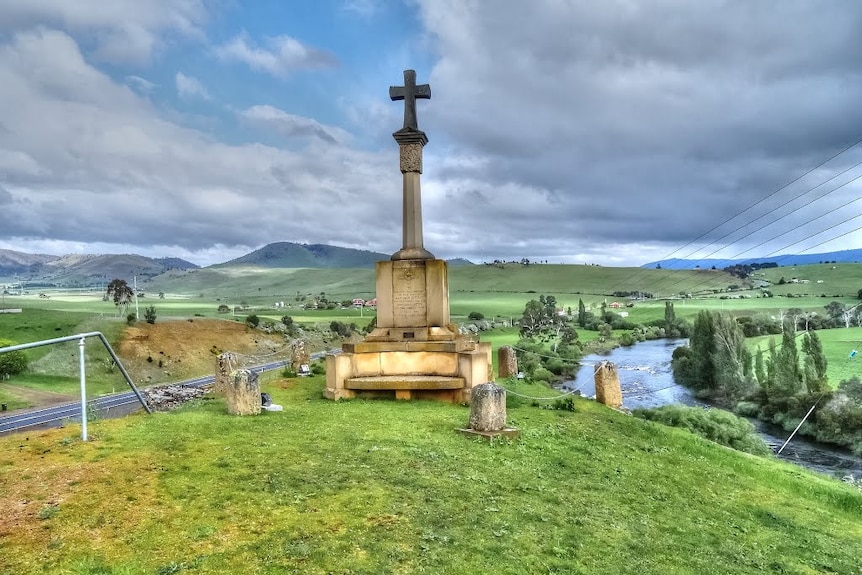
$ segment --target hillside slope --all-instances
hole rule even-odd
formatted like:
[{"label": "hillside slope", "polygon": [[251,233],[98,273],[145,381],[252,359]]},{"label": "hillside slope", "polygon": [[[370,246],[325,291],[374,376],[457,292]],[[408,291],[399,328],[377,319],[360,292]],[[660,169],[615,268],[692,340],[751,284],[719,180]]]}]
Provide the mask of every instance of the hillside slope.
[{"label": "hillside slope", "polygon": [[268,268],[354,268],[373,267],[377,261],[389,259],[388,255],[380,253],[320,244],[299,244],[291,242],[275,242],[267,245],[241,257],[211,267],[216,268],[234,266],[258,266]]},{"label": "hillside slope", "polygon": [[[285,411],[248,417],[229,417],[221,400],[201,401],[176,412],[92,422],[90,442],[82,445],[71,428],[1,438],[0,485],[1,572],[146,573],[488,573],[518,575],[535,573],[668,574],[859,573],[862,548],[862,494],[857,489],[788,464],[734,452],[678,430],[626,416],[589,401],[576,399],[572,411],[555,411],[511,402],[508,421],[522,431],[514,443],[473,441],[454,432],[469,419],[466,407],[432,402],[354,401],[335,403],[321,398],[323,380],[319,378],[273,380],[263,387]],[[549,389],[520,389],[530,395],[549,395]]]}]

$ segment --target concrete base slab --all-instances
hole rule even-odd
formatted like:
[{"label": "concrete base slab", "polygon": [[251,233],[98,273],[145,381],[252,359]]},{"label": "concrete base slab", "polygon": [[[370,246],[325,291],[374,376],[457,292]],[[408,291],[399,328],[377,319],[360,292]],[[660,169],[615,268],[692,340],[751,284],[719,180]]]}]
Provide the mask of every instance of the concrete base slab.
[{"label": "concrete base slab", "polygon": [[457,429],[458,432],[465,436],[479,438],[491,441],[497,438],[504,437],[510,439],[517,439],[520,434],[520,430],[516,428],[507,428],[509,427],[496,431],[480,431],[467,428],[468,429]]}]

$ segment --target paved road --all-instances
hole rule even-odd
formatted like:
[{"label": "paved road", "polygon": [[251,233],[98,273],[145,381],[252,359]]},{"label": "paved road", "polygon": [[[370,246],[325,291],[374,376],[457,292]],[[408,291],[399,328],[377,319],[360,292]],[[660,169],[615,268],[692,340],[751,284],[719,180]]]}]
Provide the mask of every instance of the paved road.
[{"label": "paved road", "polygon": [[[26,430],[60,426],[74,422],[80,423],[81,417],[81,406],[80,401],[22,412],[18,411],[0,417],[0,435]],[[89,409],[94,412],[100,417],[114,417],[128,414],[141,408],[140,402],[132,391],[128,391],[99,397],[88,402]],[[176,384],[197,387],[203,387],[211,385],[214,381],[214,374],[178,382]],[[282,369],[286,363],[282,360],[278,360],[249,368],[257,373],[274,370]],[[324,356],[326,352],[318,352],[311,355],[311,359],[318,359]]]}]

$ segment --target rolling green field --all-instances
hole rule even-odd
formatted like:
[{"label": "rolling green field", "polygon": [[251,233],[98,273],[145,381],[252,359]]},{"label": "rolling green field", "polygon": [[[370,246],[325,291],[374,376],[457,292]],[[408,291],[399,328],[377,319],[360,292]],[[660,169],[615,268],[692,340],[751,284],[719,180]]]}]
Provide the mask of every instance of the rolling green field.
[{"label": "rolling green field", "polygon": [[[760,270],[754,278],[772,280],[773,298],[760,297],[761,291],[723,272],[712,270],[665,270],[574,265],[533,265],[507,264],[502,267],[486,265],[451,267],[450,272],[450,308],[453,322],[464,323],[471,312],[481,312],[487,319],[510,321],[520,316],[527,301],[543,295],[554,295],[560,307],[576,309],[581,298],[589,311],[597,312],[602,304],[634,304],[614,311],[625,312],[634,324],[664,318],[665,299],[630,300],[612,293],[640,291],[679,298],[679,292],[698,294],[690,298],[672,299],[677,317],[692,320],[701,309],[741,315],[776,317],[780,311],[795,308],[823,313],[825,305],[834,299],[851,306],[859,302],[856,295],[862,284],[862,264],[817,265]],[[304,310],[297,298],[311,298],[323,292],[331,302],[373,296],[373,270],[315,269],[215,268],[165,274],[144,289],[148,297],[139,300],[141,314],[146,306],[155,306],[159,322],[198,316],[242,321],[253,312],[263,320],[277,322],[287,314],[300,324],[313,324],[326,330],[332,320],[364,327],[375,316],[372,309]],[[47,300],[36,294],[5,296],[5,306],[27,308],[27,320],[16,314],[0,314],[0,335],[18,342],[33,341],[84,331],[101,330],[115,339],[125,325],[112,302],[102,300],[102,293],[46,289]],[[829,379],[834,383],[858,373],[857,363],[846,359],[857,333],[845,330],[825,330],[820,332],[829,363]],[[74,344],[53,350],[45,348],[28,352],[37,376],[21,379],[23,385],[39,386],[39,375],[63,374],[75,370],[71,360]],[[115,375],[96,370],[92,384],[94,390],[109,391],[118,387]],[[482,333],[482,339],[491,340],[495,347],[517,341],[515,330]],[[96,366],[103,360],[95,346],[87,346],[88,362]],[[596,333],[579,329],[579,339],[586,342],[596,338]],[[244,301],[250,308],[234,314],[233,307]],[[780,278],[810,281],[776,285]],[[232,312],[219,314],[218,305],[227,305]],[[274,303],[283,301],[291,307],[275,308]],[[733,292],[722,291],[733,285],[741,289]],[[156,297],[160,290],[166,294],[164,300]]]},{"label": "rolling green field", "polygon": [[327,401],[321,398],[322,378],[271,381],[264,386],[285,411],[241,418],[228,416],[221,400],[198,401],[174,412],[95,422],[90,426],[91,442],[81,443],[71,428],[0,438],[0,573],[149,574],[214,573],[402,573],[501,574],[550,573],[665,574],[862,573],[862,493],[853,487],[785,463],[731,451],[681,430],[626,416],[589,401],[576,399],[573,411],[551,411],[519,403],[509,406],[509,422],[522,432],[513,443],[473,441],[454,432],[468,420],[468,408],[435,402]]}]

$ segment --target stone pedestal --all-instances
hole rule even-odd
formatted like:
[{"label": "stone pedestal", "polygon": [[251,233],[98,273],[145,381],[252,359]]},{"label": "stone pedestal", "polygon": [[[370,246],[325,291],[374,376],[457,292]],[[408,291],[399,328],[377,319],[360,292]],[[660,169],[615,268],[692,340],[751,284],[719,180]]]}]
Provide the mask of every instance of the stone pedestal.
[{"label": "stone pedestal", "polygon": [[596,401],[616,409],[622,406],[622,400],[621,387],[617,370],[614,364],[608,361],[603,361],[595,367],[595,372],[594,376],[596,395]]},{"label": "stone pedestal", "polygon": [[236,415],[255,415],[261,413],[261,396],[259,383],[257,373],[250,370],[242,369],[234,371],[230,375],[230,383],[227,389],[226,397],[228,414]]},{"label": "stone pedestal", "polygon": [[510,346],[501,346],[498,350],[498,374],[501,379],[517,376],[518,370],[517,357],[514,349]]}]

